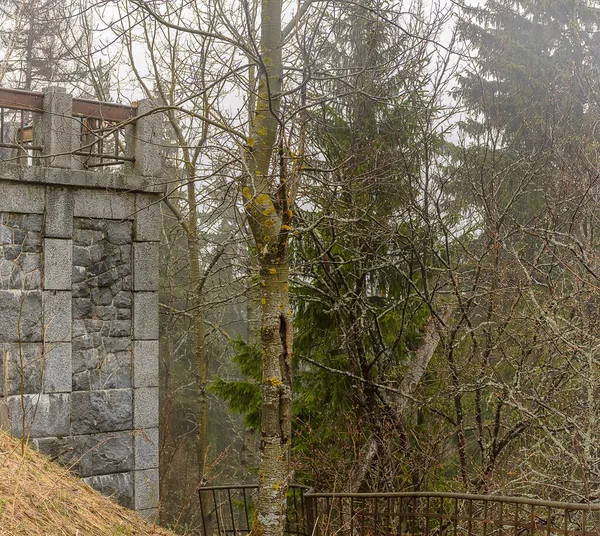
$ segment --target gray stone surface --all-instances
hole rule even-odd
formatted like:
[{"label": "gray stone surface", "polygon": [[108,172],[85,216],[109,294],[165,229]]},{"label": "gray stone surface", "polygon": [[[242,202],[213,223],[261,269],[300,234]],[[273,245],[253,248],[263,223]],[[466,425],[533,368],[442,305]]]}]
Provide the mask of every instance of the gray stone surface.
[{"label": "gray stone surface", "polygon": [[136,429],[145,428],[154,428],[158,427],[159,419],[159,397],[158,388],[151,387],[149,388],[138,388],[134,389],[134,426]]},{"label": "gray stone surface", "polygon": [[137,510],[138,515],[144,520],[149,523],[153,524],[159,522],[158,513],[158,508],[149,508],[151,509]]},{"label": "gray stone surface", "polygon": [[73,368],[72,383],[72,391],[81,391],[130,388],[132,384],[131,379],[131,351],[113,352],[107,352],[101,345],[100,347],[81,350],[74,348],[72,364]]},{"label": "gray stone surface", "polygon": [[25,409],[25,434],[29,434],[31,438],[53,436],[64,436],[69,435],[71,406],[69,394],[39,394],[35,395],[26,394],[6,397],[11,423],[11,433],[17,437],[21,437],[23,433],[22,424],[23,413],[21,405],[23,401]]},{"label": "gray stone surface", "polygon": [[71,189],[49,186],[48,185],[46,193],[46,206],[44,236],[50,238],[71,238],[73,230],[73,195]]},{"label": "gray stone surface", "polygon": [[[4,212],[38,214],[43,214],[45,206],[45,189],[43,186],[22,184],[2,181],[1,187],[2,189],[2,195],[0,195],[0,211]],[[15,167],[20,170],[27,169],[20,166],[12,166],[3,162],[0,172],[0,177],[3,173],[2,170],[8,168]]]},{"label": "gray stone surface", "polygon": [[134,379],[133,383],[135,388],[146,387],[158,387],[159,383],[159,340],[149,341],[143,341],[134,341],[133,346],[133,359]]},{"label": "gray stone surface", "polygon": [[44,240],[44,258],[43,285],[44,289],[51,290],[71,290],[72,280],[72,255],[73,247],[72,240],[48,238]]},{"label": "gray stone surface", "polygon": [[43,372],[43,389],[45,393],[69,393],[72,389],[72,351],[70,343],[46,343],[45,348],[45,360]]},{"label": "gray stone surface", "polygon": [[158,265],[159,261],[158,250],[159,242],[134,242],[133,246],[134,262],[133,273],[134,271],[134,291],[158,291]]},{"label": "gray stone surface", "polygon": [[5,343],[0,346],[2,367],[0,370],[0,376],[2,379],[2,388],[1,393],[5,396],[22,394],[37,394],[42,392],[43,347],[42,343]]},{"label": "gray stone surface", "polygon": [[134,494],[134,481],[132,472],[116,473],[106,475],[101,475],[84,478],[83,482],[105,495],[113,497],[119,504],[128,508],[134,508],[133,496]]},{"label": "gray stone surface", "polygon": [[135,504],[134,506],[136,510],[145,510],[157,507],[159,503],[159,470],[157,469],[138,470],[134,472],[135,486]]},{"label": "gray stone surface", "polygon": [[74,216],[101,219],[125,220],[132,219],[135,212],[135,198],[134,194],[125,193],[117,194],[95,190],[78,190],[74,196]]},{"label": "gray stone surface", "polygon": [[[75,152],[80,152],[83,147],[82,133],[85,131],[85,118],[79,117],[73,117],[72,122],[72,150]],[[88,160],[88,156],[74,155],[73,153],[71,163],[71,170],[83,170],[85,167]]]},{"label": "gray stone surface", "polygon": [[70,291],[43,291],[43,320],[44,340],[47,342],[65,342],[71,340],[71,310],[72,300]]},{"label": "gray stone surface", "polygon": [[159,466],[159,434],[158,427],[154,429],[139,430],[135,432],[134,442],[135,454],[135,470],[142,470],[156,468]]},{"label": "gray stone surface", "polygon": [[160,241],[161,223],[161,216],[160,212],[161,206],[161,196],[145,194],[135,194],[136,209],[134,223],[134,234],[135,240],[139,242],[148,241]]},{"label": "gray stone surface", "polygon": [[73,446],[73,436],[67,436],[65,437],[48,437],[36,438],[32,440],[32,446],[39,451],[50,457],[52,461],[55,461],[69,468],[76,468],[77,464],[77,455]]},{"label": "gray stone surface", "polygon": [[22,394],[55,393],[67,393],[71,391],[71,345],[67,343],[7,343],[0,345],[2,369],[0,371],[0,378],[2,378],[2,387],[1,391],[5,396]]},{"label": "gray stone surface", "polygon": [[31,290],[40,288],[41,280],[41,263],[42,243],[41,232],[43,215],[34,214],[24,214],[0,212],[0,289],[18,289]]},{"label": "gray stone surface", "polygon": [[34,446],[42,452],[62,464],[71,468],[83,477],[106,474],[127,472],[133,469],[134,463],[133,437],[131,432],[113,432],[115,433],[72,436],[61,438],[43,438],[34,440]]},{"label": "gray stone surface", "polygon": [[134,292],[133,323],[133,333],[134,339],[141,340],[151,340],[158,339],[159,327],[158,296],[158,292]]},{"label": "gray stone surface", "polygon": [[73,391],[131,388],[132,353],[131,342],[131,313],[132,303],[131,280],[131,245],[132,223],[82,218],[75,218],[73,239],[74,247],[73,261],[74,265],[73,300]]},{"label": "gray stone surface", "polygon": [[72,393],[71,432],[74,435],[128,430],[132,429],[133,419],[132,389],[112,389],[100,391],[81,391]]},{"label": "gray stone surface", "polygon": [[154,177],[159,177],[163,171],[163,157],[160,150],[157,150],[162,141],[163,126],[161,114],[147,114],[155,108],[155,104],[150,99],[144,99],[137,102],[137,114],[139,118],[135,123],[133,127],[128,129],[126,136],[127,152],[136,159],[132,164],[127,164],[126,169],[138,175]]},{"label": "gray stone surface", "polygon": [[[16,121],[9,121],[5,120],[1,126],[3,142],[9,144],[16,144],[18,140],[17,134],[20,124]],[[0,147],[0,160],[11,160],[18,157],[18,149],[4,147]]]},{"label": "gray stone surface", "polygon": [[133,438],[131,432],[120,432],[122,433],[99,434],[73,437],[76,450],[80,453],[79,471],[80,475],[85,476],[124,472],[132,470],[134,462]]},{"label": "gray stone surface", "polygon": [[[21,193],[26,192],[26,199],[17,199],[0,197],[0,210],[29,213],[43,213],[44,207],[43,195],[44,191],[43,185],[66,186],[126,192],[152,192],[161,193],[166,191],[166,182],[157,182],[150,178],[128,173],[94,170],[95,171],[71,170],[67,173],[60,169],[42,166],[25,166],[3,162],[0,168],[0,179],[3,191],[10,183],[8,181],[21,183],[13,188]],[[40,193],[33,194],[33,189],[41,193],[41,200],[37,197]],[[34,202],[30,205],[26,204],[28,200]]]},{"label": "gray stone surface", "polygon": [[44,93],[44,113],[39,116],[39,120],[34,129],[34,144],[43,146],[42,155],[47,156],[43,161],[45,165],[62,168],[71,168],[72,134],[72,96],[66,92],[66,88],[56,87],[46,87]]},{"label": "gray stone surface", "polygon": [[0,342],[38,342],[42,341],[42,291],[30,291],[0,290]]},{"label": "gray stone surface", "polygon": [[0,397],[0,430],[9,433],[11,432],[11,425],[8,407],[7,399],[3,397]]}]

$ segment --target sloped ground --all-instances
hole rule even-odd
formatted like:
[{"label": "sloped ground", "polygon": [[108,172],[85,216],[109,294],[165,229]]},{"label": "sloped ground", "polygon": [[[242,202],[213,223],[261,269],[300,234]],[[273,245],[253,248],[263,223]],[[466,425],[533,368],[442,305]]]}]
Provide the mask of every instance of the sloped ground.
[{"label": "sloped ground", "polygon": [[174,535],[171,532],[144,522],[135,513],[116,504],[80,481],[66,470],[28,447],[22,453],[21,442],[0,432],[0,536],[38,536],[109,536]]}]

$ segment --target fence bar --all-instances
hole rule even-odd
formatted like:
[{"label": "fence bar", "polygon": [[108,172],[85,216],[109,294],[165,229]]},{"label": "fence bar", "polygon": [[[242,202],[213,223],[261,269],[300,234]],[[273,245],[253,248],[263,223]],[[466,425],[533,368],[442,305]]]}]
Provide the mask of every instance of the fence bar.
[{"label": "fence bar", "polygon": [[316,526],[316,504],[318,499],[314,497],[307,497],[305,492],[304,498],[306,502],[307,522],[307,535],[311,536],[315,534]]},{"label": "fence bar", "polygon": [[204,511],[202,497],[201,492],[199,492],[199,499],[201,518],[203,532],[206,536],[207,533],[207,529],[205,519],[205,513]]},{"label": "fence bar", "polygon": [[[74,98],[73,101],[73,115],[78,116],[116,122],[123,122],[134,118],[136,114],[136,108],[133,106]],[[0,107],[18,110],[23,110],[37,112],[43,112],[43,105],[44,93],[38,92],[34,92],[5,88],[0,88]]]},{"label": "fence bar", "polygon": [[543,500],[512,496],[489,495],[443,492],[434,492],[425,491],[421,492],[385,492],[363,493],[337,493],[309,492],[310,495],[317,497],[325,497],[329,496],[342,497],[358,497],[362,498],[385,497],[439,497],[454,498],[463,500],[482,501],[486,500],[490,502],[520,504],[540,506],[548,506],[564,510],[577,510],[600,511],[600,503],[591,504],[587,503],[575,503]]},{"label": "fence bar", "polygon": [[114,103],[101,102],[83,99],[79,99],[73,98],[73,115],[78,116],[113,122],[125,122],[135,117],[136,113],[136,107]]},{"label": "fence bar", "polygon": [[487,532],[488,512],[488,501],[484,501],[483,522],[483,536],[487,536]]},{"label": "fence bar", "polygon": [[389,518],[390,522],[386,523],[386,533],[385,531],[386,536],[389,536],[390,532],[390,528],[392,516],[391,504],[391,500],[388,496],[387,501],[387,511]]},{"label": "fence bar", "polygon": [[217,525],[218,534],[221,534],[221,525],[220,520],[221,516],[219,510],[219,506],[217,500],[216,494],[216,490],[213,488],[212,492],[213,498],[213,502],[215,510]]},{"label": "fence bar", "polygon": [[23,110],[39,112],[43,112],[43,93],[31,92],[5,88],[0,88],[0,107],[18,110]]},{"label": "fence bar", "polygon": [[231,496],[231,489],[227,489],[228,495],[228,500],[229,504],[233,530],[234,534],[237,534],[237,532],[235,524],[235,517],[233,509],[233,504]]},{"label": "fence bar", "polygon": [[242,488],[243,499],[245,515],[248,530],[250,531],[251,527],[249,519],[248,508],[246,494],[246,488]]}]

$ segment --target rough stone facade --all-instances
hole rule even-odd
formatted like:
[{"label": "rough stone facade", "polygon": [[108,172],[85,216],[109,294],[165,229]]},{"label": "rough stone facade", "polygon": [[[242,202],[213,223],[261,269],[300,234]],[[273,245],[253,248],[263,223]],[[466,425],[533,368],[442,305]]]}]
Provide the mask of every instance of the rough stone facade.
[{"label": "rough stone facade", "polygon": [[[159,503],[158,460],[158,258],[160,185],[155,184],[162,165],[153,143],[161,130],[151,115],[138,122],[131,143],[136,162],[123,173],[68,169],[69,158],[48,159],[45,166],[22,166],[0,162],[0,288],[0,425],[18,437],[29,437],[35,447],[74,469],[88,484],[152,518]],[[72,145],[72,129],[38,121],[40,138],[47,141],[47,152]],[[62,117],[68,113],[70,95],[57,90],[48,92],[43,103],[50,116],[57,105]]]},{"label": "rough stone facade", "polygon": [[[132,329],[132,306],[133,300],[131,266],[132,232],[132,222],[77,218],[74,222],[73,249],[72,313],[73,323],[73,391],[85,391],[107,389],[132,389],[131,341]],[[131,414],[125,429],[131,428]]]}]

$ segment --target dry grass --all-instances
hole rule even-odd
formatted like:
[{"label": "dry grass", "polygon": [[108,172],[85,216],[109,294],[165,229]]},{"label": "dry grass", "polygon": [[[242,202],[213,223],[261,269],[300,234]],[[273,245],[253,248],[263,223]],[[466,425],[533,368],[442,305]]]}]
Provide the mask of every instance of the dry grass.
[{"label": "dry grass", "polygon": [[174,535],[168,531],[144,522],[133,512],[121,507],[84,484],[65,469],[52,462],[46,457],[27,447],[23,456],[20,442],[0,432],[0,535],[19,536],[111,536]]}]

